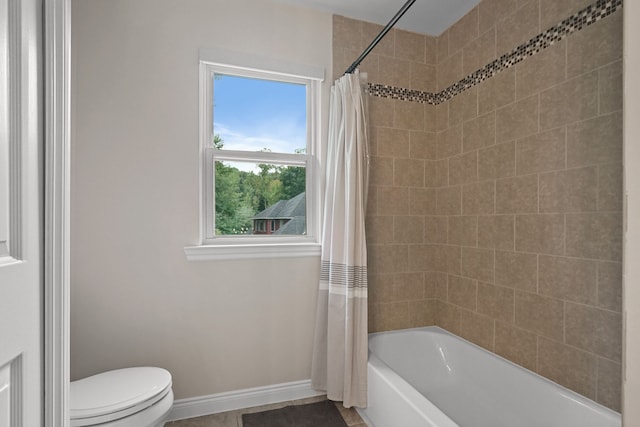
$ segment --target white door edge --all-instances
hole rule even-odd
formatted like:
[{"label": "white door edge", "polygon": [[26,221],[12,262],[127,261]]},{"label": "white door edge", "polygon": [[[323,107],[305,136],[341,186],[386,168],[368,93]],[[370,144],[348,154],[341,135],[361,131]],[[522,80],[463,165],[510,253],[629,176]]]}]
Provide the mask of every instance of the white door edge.
[{"label": "white door edge", "polygon": [[44,273],[45,277],[44,326],[44,383],[45,388],[44,405],[44,427],[65,427],[70,426],[68,404],[70,372],[69,353],[69,322],[70,310],[69,303],[70,281],[69,269],[70,143],[70,35],[71,26],[70,13],[71,7],[70,0],[44,0],[44,60],[45,98],[44,102],[45,118],[44,136],[46,157],[45,162],[45,252]]}]

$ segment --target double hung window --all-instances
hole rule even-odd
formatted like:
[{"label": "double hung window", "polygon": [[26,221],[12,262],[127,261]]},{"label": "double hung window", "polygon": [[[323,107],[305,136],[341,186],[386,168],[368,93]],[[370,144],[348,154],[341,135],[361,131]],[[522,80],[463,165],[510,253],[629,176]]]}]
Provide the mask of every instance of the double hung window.
[{"label": "double hung window", "polygon": [[317,147],[320,78],[302,76],[297,73],[224,65],[200,60],[200,102],[202,173],[202,200],[201,225],[202,243],[198,250],[191,248],[192,255],[202,253],[204,247],[223,257],[258,257],[278,254],[299,256],[318,253],[318,193],[319,189]]}]

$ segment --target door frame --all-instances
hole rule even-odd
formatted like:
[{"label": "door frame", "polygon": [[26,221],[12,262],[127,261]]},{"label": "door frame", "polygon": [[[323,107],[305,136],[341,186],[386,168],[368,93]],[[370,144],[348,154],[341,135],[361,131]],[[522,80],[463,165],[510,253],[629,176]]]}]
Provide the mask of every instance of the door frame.
[{"label": "door frame", "polygon": [[69,340],[70,296],[70,265],[69,260],[70,238],[69,232],[70,214],[70,95],[71,56],[70,52],[71,0],[43,0],[44,74],[44,135],[45,155],[44,166],[45,206],[44,219],[45,223],[44,250],[44,356],[44,427],[66,427],[70,425],[68,403],[70,375]]}]

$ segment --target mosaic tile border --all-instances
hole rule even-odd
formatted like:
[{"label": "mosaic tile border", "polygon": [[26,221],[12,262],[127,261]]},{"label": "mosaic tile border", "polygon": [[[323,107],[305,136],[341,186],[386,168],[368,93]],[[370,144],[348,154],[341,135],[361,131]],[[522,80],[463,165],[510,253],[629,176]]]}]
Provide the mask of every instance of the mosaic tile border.
[{"label": "mosaic tile border", "polygon": [[506,69],[511,67],[557,42],[562,40],[571,34],[599,21],[615,12],[622,7],[623,0],[598,0],[597,2],[585,8],[514,49],[438,93],[434,93],[408,89],[387,85],[369,83],[366,91],[369,95],[400,100],[436,105],[447,101],[457,95]]}]

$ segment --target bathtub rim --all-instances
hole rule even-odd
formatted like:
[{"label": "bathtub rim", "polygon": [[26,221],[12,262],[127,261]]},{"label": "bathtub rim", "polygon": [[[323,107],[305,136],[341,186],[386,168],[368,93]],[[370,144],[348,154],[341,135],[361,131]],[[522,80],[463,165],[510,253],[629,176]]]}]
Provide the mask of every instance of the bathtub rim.
[{"label": "bathtub rim", "polygon": [[[579,404],[593,406],[596,410],[601,411],[610,416],[616,417],[622,421],[622,414],[572,390],[541,375],[523,366],[517,364],[496,353],[474,343],[460,336],[448,331],[437,325],[419,327],[369,333],[367,338],[383,335],[389,335],[409,332],[412,331],[424,331],[438,334],[448,336],[454,339],[457,339],[498,359],[519,370],[531,375],[540,380],[551,385],[559,388],[562,392],[566,392],[572,399],[577,400]],[[374,356],[377,361],[385,366],[384,367],[408,383],[407,381],[398,374],[373,352],[368,347],[368,353],[369,357]],[[431,402],[438,410],[447,415]]]},{"label": "bathtub rim", "polygon": [[[436,405],[413,386],[383,361],[370,351],[367,369],[368,374],[373,370],[379,381],[384,382],[386,386],[392,389],[395,393],[392,397],[400,400],[400,404],[403,404],[413,411],[414,422],[416,417],[420,418],[419,424],[414,424],[427,427],[431,426],[444,427],[461,427]],[[368,408],[355,408],[368,427],[381,427],[373,422],[369,417],[367,412]],[[412,417],[409,412],[404,412],[402,416],[407,416]],[[384,401],[388,404],[388,398]]]}]

